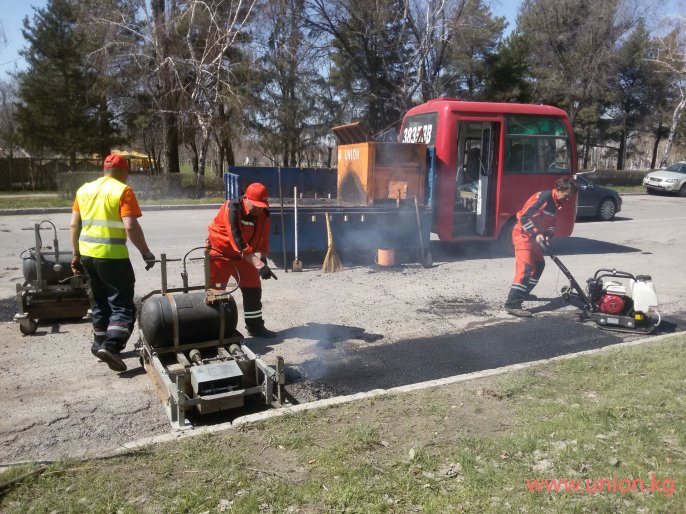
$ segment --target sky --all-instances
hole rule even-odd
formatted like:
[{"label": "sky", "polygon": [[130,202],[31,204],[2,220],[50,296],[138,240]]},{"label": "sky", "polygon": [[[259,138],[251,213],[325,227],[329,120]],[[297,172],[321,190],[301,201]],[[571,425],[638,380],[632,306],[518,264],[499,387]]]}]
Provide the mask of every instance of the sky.
[{"label": "sky", "polygon": [[[25,46],[25,41],[21,33],[24,16],[32,17],[33,11],[32,6],[42,8],[47,4],[47,0],[0,0],[0,18],[7,40],[7,45],[0,48],[0,80],[5,80],[6,74],[25,68],[25,61],[18,55],[19,50]],[[509,23],[508,32],[514,28],[517,14],[521,0],[492,0],[491,9],[494,15],[506,17]],[[674,15],[686,16],[686,0],[665,0],[665,7],[655,12],[658,17]]]}]

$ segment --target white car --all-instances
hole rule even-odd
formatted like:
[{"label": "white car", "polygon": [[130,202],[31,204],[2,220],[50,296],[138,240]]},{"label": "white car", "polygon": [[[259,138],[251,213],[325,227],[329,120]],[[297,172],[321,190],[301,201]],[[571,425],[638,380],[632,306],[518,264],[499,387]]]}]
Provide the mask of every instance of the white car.
[{"label": "white car", "polygon": [[643,178],[643,183],[648,193],[662,192],[675,193],[682,197],[686,197],[686,162],[678,162],[665,169],[660,170],[649,173]]}]

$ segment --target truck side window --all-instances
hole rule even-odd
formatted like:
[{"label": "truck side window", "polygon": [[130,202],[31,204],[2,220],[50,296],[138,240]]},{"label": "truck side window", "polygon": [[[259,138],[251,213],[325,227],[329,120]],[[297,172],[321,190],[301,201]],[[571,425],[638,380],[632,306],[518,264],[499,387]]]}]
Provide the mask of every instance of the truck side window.
[{"label": "truck side window", "polygon": [[507,118],[507,131],[505,149],[505,159],[504,172],[514,174],[552,174],[569,173],[571,169],[571,154],[569,150],[569,139],[564,125],[556,118],[544,116],[534,116],[514,115]]}]

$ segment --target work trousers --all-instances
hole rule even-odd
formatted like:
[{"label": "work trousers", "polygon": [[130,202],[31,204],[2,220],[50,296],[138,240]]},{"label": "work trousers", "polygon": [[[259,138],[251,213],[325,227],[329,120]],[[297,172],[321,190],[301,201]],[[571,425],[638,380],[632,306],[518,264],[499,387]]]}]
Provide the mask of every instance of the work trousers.
[{"label": "work trousers", "polygon": [[136,310],[134,299],[135,273],[129,259],[105,259],[82,256],[81,262],[88,276],[93,298],[92,319],[94,337],[93,352],[101,347],[113,353],[118,353],[123,350],[132,333],[135,322]]},{"label": "work trousers", "polygon": [[243,300],[243,308],[246,327],[251,331],[263,329],[264,325],[262,314],[262,305],[261,298],[262,294],[261,281],[258,271],[253,265],[239,258],[233,259],[222,257],[212,256],[210,260],[210,284],[220,289],[225,289],[230,277],[234,278],[239,284]]},{"label": "work trousers", "polygon": [[522,302],[537,284],[545,267],[545,260],[540,246],[536,243],[531,243],[515,242],[515,275],[505,305],[506,308],[521,308]]}]

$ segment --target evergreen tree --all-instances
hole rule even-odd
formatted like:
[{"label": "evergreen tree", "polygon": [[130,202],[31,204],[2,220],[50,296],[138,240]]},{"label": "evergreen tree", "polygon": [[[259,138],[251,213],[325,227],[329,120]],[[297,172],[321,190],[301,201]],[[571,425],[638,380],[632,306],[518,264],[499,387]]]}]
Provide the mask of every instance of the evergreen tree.
[{"label": "evergreen tree", "polygon": [[615,70],[609,83],[610,94],[605,117],[611,120],[607,135],[618,143],[617,169],[624,169],[630,135],[649,113],[656,110],[665,93],[663,81],[656,69],[656,64],[649,60],[650,37],[642,20],[636,28],[621,44],[618,50],[615,65]]},{"label": "evergreen tree", "polygon": [[311,21],[314,28],[329,34],[332,39],[332,67],[330,78],[342,93],[342,100],[347,106],[353,118],[363,118],[373,133],[379,133],[399,123],[412,100],[407,93],[415,83],[417,71],[413,65],[408,15],[404,0],[382,0],[372,3],[361,0],[312,0],[315,14]]},{"label": "evergreen tree", "polygon": [[49,0],[44,9],[35,9],[32,23],[25,17],[22,33],[30,46],[21,52],[27,63],[27,70],[18,74],[18,94],[20,101],[17,114],[20,135],[27,146],[37,150],[47,150],[68,155],[71,169],[75,169],[76,154],[97,152],[110,145],[101,141],[113,136],[115,131],[108,114],[95,87],[98,77],[96,70],[87,63],[86,55],[88,51],[83,31],[78,19],[76,5],[73,0]]}]

